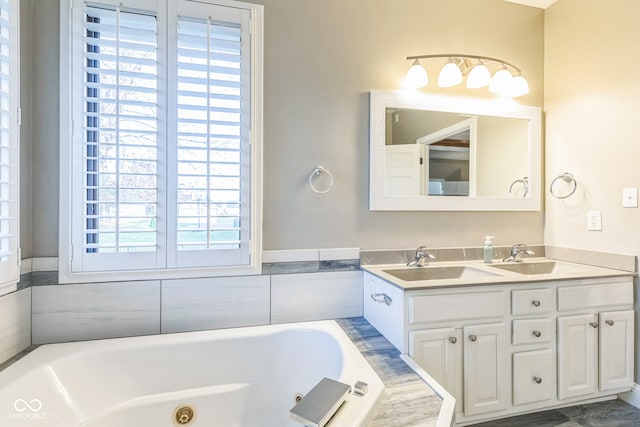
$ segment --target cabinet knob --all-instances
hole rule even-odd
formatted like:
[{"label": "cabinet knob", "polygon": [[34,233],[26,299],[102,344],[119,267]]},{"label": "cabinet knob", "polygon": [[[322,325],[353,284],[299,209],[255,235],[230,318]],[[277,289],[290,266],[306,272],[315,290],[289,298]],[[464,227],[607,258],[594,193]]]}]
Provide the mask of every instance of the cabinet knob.
[{"label": "cabinet knob", "polygon": [[536,384],[540,384],[542,383],[542,379],[539,377],[535,376],[534,375],[533,380]]},{"label": "cabinet knob", "polygon": [[541,303],[539,300],[533,300],[532,303],[532,305],[536,307],[540,307]]},{"label": "cabinet knob", "polygon": [[607,325],[612,326],[616,323],[612,320],[607,320],[606,323]]},{"label": "cabinet knob", "polygon": [[541,335],[541,331],[535,330],[531,333],[536,337],[539,338]]},{"label": "cabinet knob", "polygon": [[450,343],[455,344],[457,342],[457,338],[455,337],[449,337],[449,339]]},{"label": "cabinet knob", "polygon": [[598,328],[598,323],[596,322],[591,322],[588,324],[594,328]]},{"label": "cabinet knob", "polygon": [[477,336],[475,335],[470,335],[469,337],[470,341],[475,342],[476,342],[477,338]]}]

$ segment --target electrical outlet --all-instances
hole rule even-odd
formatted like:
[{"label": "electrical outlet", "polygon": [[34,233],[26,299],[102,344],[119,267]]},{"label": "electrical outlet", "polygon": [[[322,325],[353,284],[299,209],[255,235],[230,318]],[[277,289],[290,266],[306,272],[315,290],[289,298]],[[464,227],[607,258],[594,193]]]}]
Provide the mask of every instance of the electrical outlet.
[{"label": "electrical outlet", "polygon": [[587,213],[587,230],[592,231],[601,231],[602,229],[602,225],[601,212],[599,211],[590,211],[588,212]]}]

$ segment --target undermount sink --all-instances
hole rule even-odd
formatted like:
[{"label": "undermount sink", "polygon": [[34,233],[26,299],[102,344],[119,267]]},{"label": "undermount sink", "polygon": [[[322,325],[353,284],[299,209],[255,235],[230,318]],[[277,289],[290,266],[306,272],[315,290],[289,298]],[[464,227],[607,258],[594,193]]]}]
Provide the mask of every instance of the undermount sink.
[{"label": "undermount sink", "polygon": [[591,270],[589,267],[585,267],[563,264],[552,261],[547,262],[525,262],[509,264],[497,264],[491,265],[492,268],[496,268],[507,271],[528,275],[567,273],[578,273]]},{"label": "undermount sink", "polygon": [[479,278],[497,276],[498,274],[485,271],[469,267],[461,266],[448,266],[446,267],[416,267],[400,269],[395,269],[383,270],[384,272],[397,278],[406,281],[442,280],[449,279],[456,279]]}]

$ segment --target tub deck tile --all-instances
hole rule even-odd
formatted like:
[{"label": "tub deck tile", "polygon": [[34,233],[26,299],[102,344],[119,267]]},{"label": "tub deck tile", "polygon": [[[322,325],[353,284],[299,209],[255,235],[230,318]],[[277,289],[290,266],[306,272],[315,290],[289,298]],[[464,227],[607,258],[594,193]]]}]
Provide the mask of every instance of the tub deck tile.
[{"label": "tub deck tile", "polygon": [[385,393],[381,403],[368,427],[393,427],[432,426],[436,423],[442,402],[432,389],[400,358],[400,352],[362,317],[336,320],[376,372],[385,385]]},{"label": "tub deck tile", "polygon": [[387,388],[385,392],[385,397],[377,411],[376,417],[370,422],[368,427],[390,427],[395,426],[399,427],[414,426],[435,426],[440,409],[441,403],[440,399],[433,399],[433,392],[422,384],[414,384],[412,385],[398,386]]}]

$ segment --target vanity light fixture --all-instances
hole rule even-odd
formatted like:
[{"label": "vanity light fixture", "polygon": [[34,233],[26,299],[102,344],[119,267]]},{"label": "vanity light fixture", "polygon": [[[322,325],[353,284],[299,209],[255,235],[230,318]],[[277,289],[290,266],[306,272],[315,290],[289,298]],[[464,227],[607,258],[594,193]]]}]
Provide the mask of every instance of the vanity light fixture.
[{"label": "vanity light fixture", "polygon": [[454,62],[453,58],[449,58],[449,61],[445,65],[440,72],[438,80],[438,87],[451,87],[456,86],[462,82],[463,78],[462,73],[459,66]]},{"label": "vanity light fixture", "polygon": [[405,85],[412,89],[417,89],[426,86],[428,83],[428,76],[425,69],[421,66],[417,58],[407,73],[405,80]]},{"label": "vanity light fixture", "polygon": [[[480,88],[488,86],[491,92],[506,97],[517,97],[529,93],[529,87],[519,68],[509,63],[499,59],[484,56],[461,54],[435,54],[431,55],[408,56],[407,60],[413,60],[413,63],[405,78],[405,86],[416,89],[425,86],[428,82],[427,72],[420,63],[420,59],[443,58],[448,58],[448,62],[444,66],[440,72],[438,80],[438,87],[451,87],[459,84],[463,81],[463,76],[467,76],[466,88]],[[498,66],[492,78],[488,65]]]}]

